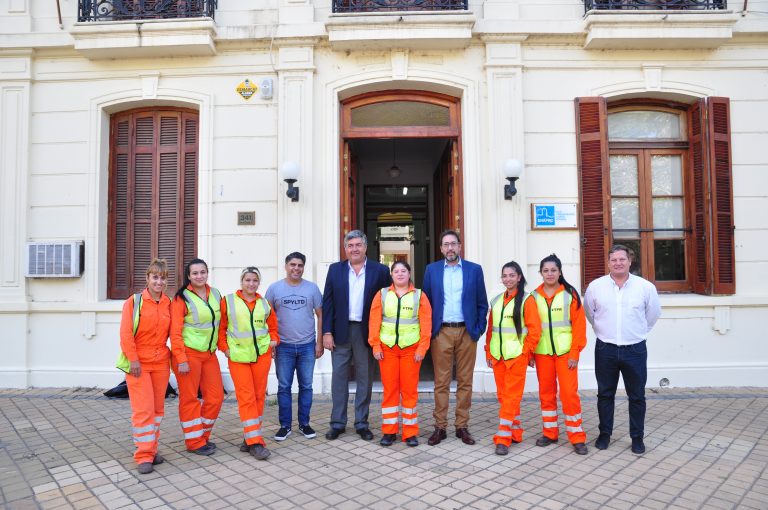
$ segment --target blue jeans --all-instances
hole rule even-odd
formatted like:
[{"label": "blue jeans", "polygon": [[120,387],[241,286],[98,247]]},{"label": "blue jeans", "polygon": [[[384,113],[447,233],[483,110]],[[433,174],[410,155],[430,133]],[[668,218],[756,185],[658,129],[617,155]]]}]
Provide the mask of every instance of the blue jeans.
[{"label": "blue jeans", "polygon": [[647,350],[645,341],[626,346],[619,346],[597,340],[595,351],[595,371],[598,387],[598,399],[597,403],[599,419],[599,430],[601,434],[611,435],[613,430],[615,395],[620,374],[623,378],[629,404],[629,430],[631,438],[643,438],[646,407],[645,395],[644,391],[647,379]]},{"label": "blue jeans", "polygon": [[279,418],[280,426],[290,430],[292,423],[292,399],[291,390],[295,371],[297,376],[299,389],[298,396],[298,422],[301,427],[310,424],[310,414],[313,392],[312,386],[315,361],[315,341],[302,344],[293,344],[281,343],[276,347],[275,364],[276,374],[278,381],[278,394]]}]

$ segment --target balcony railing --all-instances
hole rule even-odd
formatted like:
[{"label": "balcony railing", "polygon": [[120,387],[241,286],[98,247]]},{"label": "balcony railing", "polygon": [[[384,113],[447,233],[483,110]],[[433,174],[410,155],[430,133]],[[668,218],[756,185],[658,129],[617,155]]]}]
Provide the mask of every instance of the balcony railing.
[{"label": "balcony railing", "polygon": [[408,11],[435,11],[458,10],[468,10],[468,0],[333,0],[333,13],[342,13],[373,12]]},{"label": "balcony railing", "polygon": [[79,6],[78,21],[107,21],[130,20],[169,19],[205,17],[213,18],[217,0],[79,0]]},{"label": "balcony railing", "polygon": [[723,10],[727,8],[727,0],[584,0],[585,7],[585,11],[596,10]]}]

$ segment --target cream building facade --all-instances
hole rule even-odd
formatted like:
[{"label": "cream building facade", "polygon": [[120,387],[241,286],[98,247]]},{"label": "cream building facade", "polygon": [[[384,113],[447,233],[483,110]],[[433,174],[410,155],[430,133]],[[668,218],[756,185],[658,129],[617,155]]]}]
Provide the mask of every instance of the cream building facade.
[{"label": "cream building facade", "polygon": [[[327,265],[339,259],[342,230],[355,226],[368,232],[373,257],[409,257],[418,274],[435,255],[435,237],[443,226],[461,227],[465,257],[483,265],[489,297],[502,290],[498,276],[504,262],[515,259],[526,269],[530,289],[539,282],[537,261],[555,251],[564,262],[564,274],[577,288],[604,268],[589,258],[605,251],[588,224],[596,203],[600,237],[628,240],[640,249],[642,274],[658,277],[664,315],[649,338],[649,386],[765,386],[768,382],[768,352],[760,324],[768,311],[768,215],[768,1],[608,2],[571,0],[403,1],[397,11],[389,1],[303,0],[221,0],[207,12],[208,2],[146,2],[150,11],[119,19],[117,7],[144,3],[59,0],[60,18],[54,2],[0,0],[0,329],[3,333],[0,387],[112,386],[121,379],[115,368],[121,307],[151,255],[177,257],[175,268],[196,254],[210,263],[212,284],[225,293],[236,290],[241,267],[259,265],[266,285],[283,276],[282,257],[297,249],[308,255],[306,277],[323,286]],[[29,277],[29,253],[59,242],[77,251],[83,242],[81,277]],[[159,131],[173,118],[175,144],[165,160],[162,135],[147,139],[156,160],[147,167],[149,203],[138,198],[142,119]],[[535,228],[534,205],[578,206],[577,228]],[[502,167],[512,157],[524,163],[515,196],[505,201]],[[290,201],[280,169],[287,160],[299,163],[299,201]],[[593,332],[579,368],[582,388],[593,388]],[[494,390],[493,377],[479,354],[474,378],[477,391]],[[316,365],[315,391],[330,392],[330,355]],[[672,172],[670,190],[656,182],[656,165]],[[148,238],[138,236],[142,203],[147,209]],[[618,189],[628,170],[634,176],[626,189]],[[603,176],[595,194],[589,175]],[[91,2],[107,10],[83,12]],[[537,387],[533,371],[527,389]],[[662,123],[672,134],[655,132]]]}]

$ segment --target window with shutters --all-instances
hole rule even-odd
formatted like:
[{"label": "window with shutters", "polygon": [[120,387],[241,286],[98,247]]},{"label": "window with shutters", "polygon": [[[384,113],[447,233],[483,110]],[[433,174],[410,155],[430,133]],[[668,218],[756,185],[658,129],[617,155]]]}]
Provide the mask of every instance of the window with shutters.
[{"label": "window with shutters", "polygon": [[682,292],[694,291],[705,294],[730,294],[735,292],[730,149],[730,123],[727,98],[706,98],[689,105],[658,101],[625,101],[609,104],[602,98],[578,98],[576,102],[579,151],[580,197],[582,245],[582,281],[584,286],[606,272],[606,253],[611,244],[622,243],[633,249],[635,256],[631,271],[655,283],[659,291]]},{"label": "window with shutters", "polygon": [[115,299],[124,298],[146,286],[145,270],[153,257],[166,258],[169,266],[168,293],[174,292],[181,281],[184,262],[196,256],[198,133],[198,115],[196,111],[174,108],[129,110],[112,116],[111,133],[109,186],[108,265],[108,297]]}]

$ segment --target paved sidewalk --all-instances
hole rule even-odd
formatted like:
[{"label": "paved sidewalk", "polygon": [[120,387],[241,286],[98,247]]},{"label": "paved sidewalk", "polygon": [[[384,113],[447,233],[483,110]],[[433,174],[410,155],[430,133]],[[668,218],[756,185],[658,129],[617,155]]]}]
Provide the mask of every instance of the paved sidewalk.
[{"label": "paved sidewalk", "polygon": [[[577,456],[567,444],[560,415],[562,442],[544,449],[533,445],[541,430],[537,396],[526,393],[523,404],[524,443],[512,447],[507,458],[494,455],[491,437],[498,422],[495,395],[477,393],[473,401],[471,429],[479,444],[466,447],[450,431],[448,440],[433,448],[425,444],[432,427],[432,394],[424,394],[419,406],[422,429],[419,448],[409,448],[399,442],[391,448],[379,447],[379,395],[375,395],[371,410],[375,441],[365,442],[350,430],[335,441],[324,440],[331,404],[327,397],[316,398],[313,413],[317,439],[306,439],[296,431],[282,444],[270,439],[277,428],[277,407],[272,396],[264,413],[271,458],[262,463],[237,450],[242,440],[235,399],[228,395],[212,438],[220,448],[211,458],[185,453],[178,420],[176,399],[167,399],[160,450],[167,460],[150,475],[137,475],[132,459],[128,401],[106,399],[95,389],[0,390],[0,505],[9,508],[264,508],[341,509],[364,508],[480,508],[605,508],[768,508],[768,389],[735,388],[686,390],[648,390],[645,456],[634,456],[629,449],[626,399],[618,398],[614,441],[607,451],[597,451],[590,442],[589,456]],[[595,440],[597,423],[594,392],[582,392],[584,422],[589,439]]]}]

